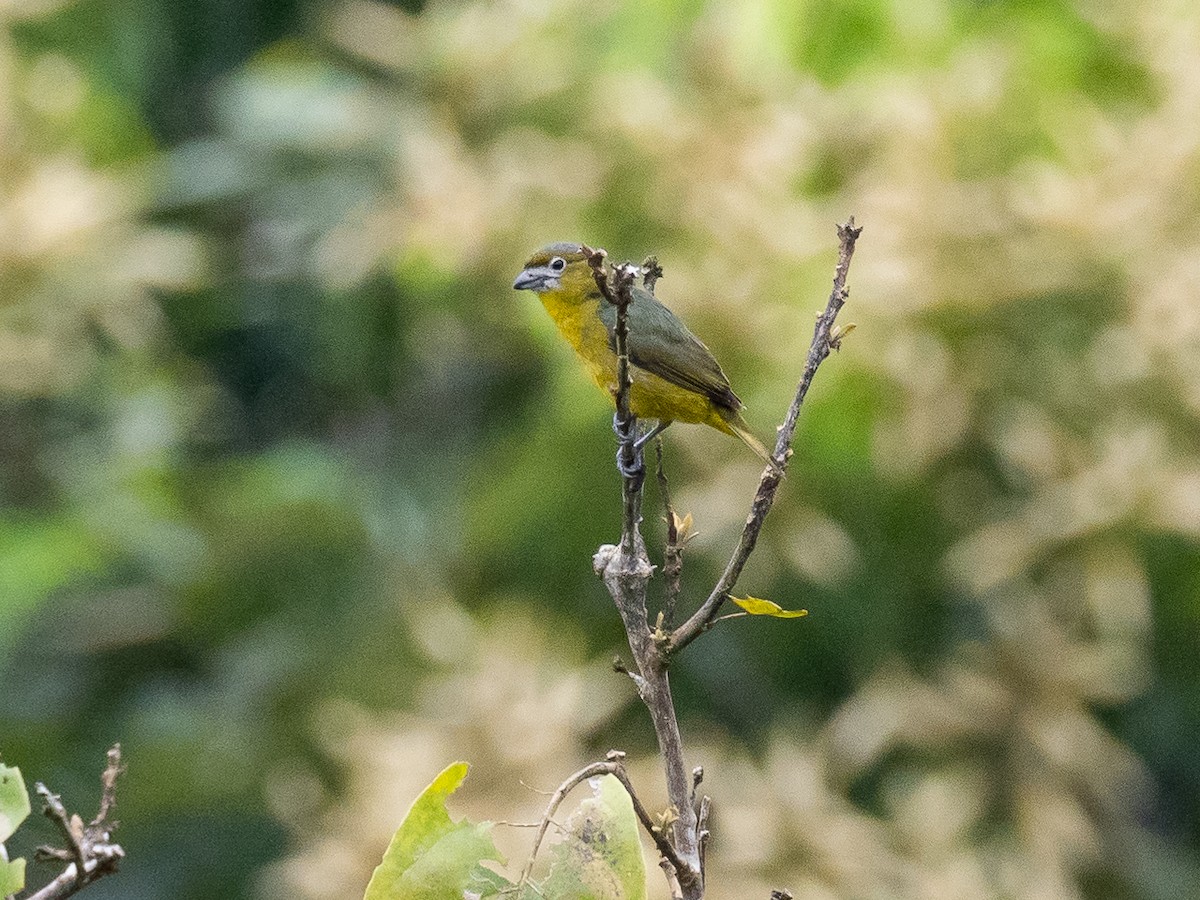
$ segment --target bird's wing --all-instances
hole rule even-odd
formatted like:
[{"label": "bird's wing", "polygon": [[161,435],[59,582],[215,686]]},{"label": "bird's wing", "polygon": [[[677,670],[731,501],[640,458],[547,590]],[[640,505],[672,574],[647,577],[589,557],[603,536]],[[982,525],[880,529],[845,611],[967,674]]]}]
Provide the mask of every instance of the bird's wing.
[{"label": "bird's wing", "polygon": [[[728,379],[707,347],[668,309],[644,289],[635,287],[628,312],[629,352],[633,364],[681,387],[709,397],[714,403],[736,411],[742,407],[741,401],[731,389]],[[616,307],[602,300],[598,311],[608,330],[610,348],[615,349]]]}]

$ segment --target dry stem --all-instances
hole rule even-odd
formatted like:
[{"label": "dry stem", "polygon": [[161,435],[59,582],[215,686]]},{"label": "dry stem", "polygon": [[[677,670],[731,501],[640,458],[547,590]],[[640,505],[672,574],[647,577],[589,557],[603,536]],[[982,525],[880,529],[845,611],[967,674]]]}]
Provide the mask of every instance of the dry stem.
[{"label": "dry stem", "polygon": [[107,752],[107,764],[101,776],[102,791],[98,812],[93,820],[85,825],[80,816],[68,813],[59,796],[49,791],[44,784],[36,783],[36,791],[46,804],[45,813],[58,827],[67,844],[66,849],[46,847],[39,848],[39,856],[69,863],[61,874],[25,900],[59,900],[70,896],[101,877],[115,872],[120,861],[125,855],[122,847],[112,841],[111,834],[117,823],[110,818],[116,803],[116,780],[124,770],[121,763],[120,748],[118,743]]},{"label": "dry stem", "polygon": [[663,465],[663,449],[661,437],[655,440],[656,466],[656,475],[666,523],[666,538],[663,556],[663,574],[665,582],[663,609],[663,618],[664,628],[674,628],[676,607],[682,584],[682,557],[684,544],[689,536],[685,533],[680,534],[679,521],[672,503],[668,482]]},{"label": "dry stem", "polygon": [[738,544],[720,579],[700,608],[669,637],[668,652],[679,652],[711,625],[753,551],[763,524],[773,504],[791,453],[791,447],[800,411],[816,371],[832,350],[839,349],[840,337],[833,334],[834,320],[848,297],[846,280],[856,241],[862,229],[854,227],[854,220],[851,216],[846,224],[837,227],[840,245],[832,290],[826,307],[817,319],[804,370],[785,420],[780,429],[772,457],[776,465],[765,467]]}]

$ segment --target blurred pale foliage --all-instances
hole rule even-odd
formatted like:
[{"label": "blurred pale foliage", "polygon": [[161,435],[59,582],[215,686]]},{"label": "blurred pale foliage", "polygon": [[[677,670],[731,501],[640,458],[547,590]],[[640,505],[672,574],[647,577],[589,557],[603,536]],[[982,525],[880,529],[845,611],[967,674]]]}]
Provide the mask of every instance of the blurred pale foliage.
[{"label": "blurred pale foliage", "polygon": [[[786,406],[833,269],[833,223],[852,213],[865,225],[845,316],[860,326],[817,377],[784,494],[741,588],[811,614],[798,622],[734,622],[703,637],[680,662],[676,682],[691,754],[715,800],[711,896],[761,897],[781,885],[806,898],[1175,898],[1194,894],[1198,872],[1200,661],[1200,11],[1194,3],[1026,2],[535,2],[143,3],[0,3],[0,549],[0,751],[35,777],[86,784],[101,749],[118,738],[127,746],[126,873],[92,889],[96,897],[355,896],[410,800],[450,760],[474,763],[455,810],[477,819],[532,820],[559,779],[612,745],[629,750],[637,784],[658,785],[647,722],[607,663],[622,636],[588,560],[618,527],[608,414],[533,301],[507,289],[527,252],[552,239],[587,239],[625,258],[657,252],[667,271],[658,291],[715,349],[764,437]],[[736,442],[681,427],[666,440],[678,504],[700,528],[684,569],[690,597],[706,586],[742,521],[757,466]],[[529,834],[500,828],[501,849],[519,858]]]}]

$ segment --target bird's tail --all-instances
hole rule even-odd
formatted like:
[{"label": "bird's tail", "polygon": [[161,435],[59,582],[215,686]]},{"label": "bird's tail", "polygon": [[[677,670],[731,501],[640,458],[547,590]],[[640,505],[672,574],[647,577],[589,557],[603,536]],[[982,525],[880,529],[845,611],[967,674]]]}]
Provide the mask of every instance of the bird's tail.
[{"label": "bird's tail", "polygon": [[724,423],[727,427],[729,433],[737,437],[745,444],[765,463],[775,469],[781,469],[765,447],[750,430],[740,414],[735,413],[730,418],[724,419]]}]

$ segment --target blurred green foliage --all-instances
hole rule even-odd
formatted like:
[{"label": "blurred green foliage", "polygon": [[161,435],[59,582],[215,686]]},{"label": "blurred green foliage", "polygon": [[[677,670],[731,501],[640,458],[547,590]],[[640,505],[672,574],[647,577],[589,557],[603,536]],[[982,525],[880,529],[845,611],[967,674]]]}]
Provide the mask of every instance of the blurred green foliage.
[{"label": "blurred green foliage", "polygon": [[[528,645],[578,665],[609,659],[623,638],[589,558],[619,527],[608,407],[580,375],[535,302],[508,289],[526,254],[551,239],[587,239],[624,258],[657,252],[667,268],[659,292],[714,348],[763,436],[786,406],[833,267],[834,222],[853,212],[865,226],[846,316],[860,327],[820,373],[801,421],[790,478],[742,590],[812,613],[798,622],[740,620],[707,635],[680,662],[675,685],[688,732],[719,735],[768,769],[778,733],[829,749],[829,791],[884,825],[893,872],[923,857],[933,815],[908,807],[944,781],[983,798],[958,837],[987,888],[955,887],[948,896],[1037,896],[1011,872],[1026,869],[1049,896],[1177,898],[1200,860],[1200,653],[1200,333],[1194,221],[1200,209],[1199,20],[1186,4],[1124,9],[1080,2],[608,2],[279,2],[49,0],[0,7],[0,752],[86,810],[106,746],[120,739],[131,767],[120,798],[125,870],[88,894],[142,898],[273,896],[280,875],[264,867],[302,849],[355,782],[358,756],[333,753],[320,725],[330,700],[435,719],[426,695],[454,673],[455,628],[427,640],[414,622],[460,607],[498,634],[498,610],[525,609],[551,636]],[[702,531],[686,560],[687,597],[710,585],[745,511],[756,469],[735,442],[679,427],[665,441],[678,502]],[[809,841],[821,826],[780,828],[778,859],[733,873],[833,872]],[[641,710],[625,707],[578,735],[585,749],[651,749]],[[964,725],[938,705],[965,683],[978,688]],[[355,893],[370,871],[350,871],[326,877],[331,897]],[[864,882],[826,873],[829,895],[866,896]],[[51,836],[32,822],[13,839],[16,856]],[[932,896],[931,889],[890,887],[888,896]],[[426,781],[446,760],[419,758]]]}]

